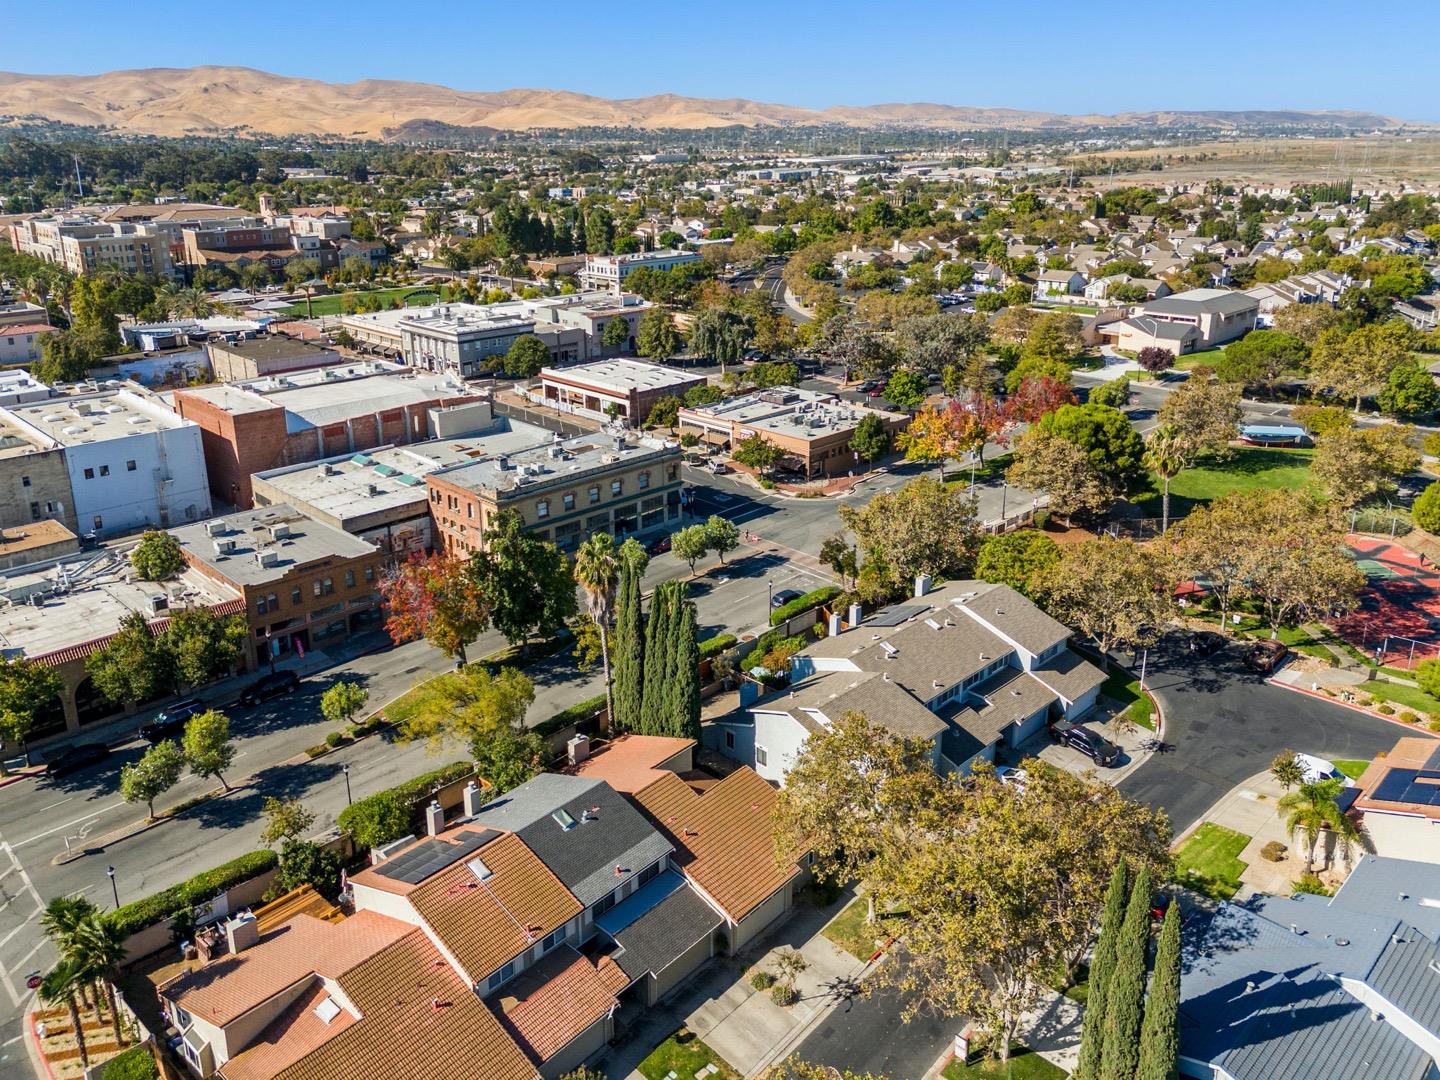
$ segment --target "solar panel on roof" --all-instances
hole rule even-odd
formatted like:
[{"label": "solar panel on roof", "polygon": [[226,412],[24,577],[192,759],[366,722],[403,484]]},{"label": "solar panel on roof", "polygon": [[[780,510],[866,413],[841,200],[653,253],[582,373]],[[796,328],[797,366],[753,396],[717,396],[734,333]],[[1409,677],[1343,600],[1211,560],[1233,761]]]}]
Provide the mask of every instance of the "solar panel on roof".
[{"label": "solar panel on roof", "polygon": [[866,622],[871,626],[884,627],[900,625],[916,615],[929,610],[929,605],[898,605],[879,611]]},{"label": "solar panel on roof", "polygon": [[502,834],[494,829],[485,829],[481,831],[467,830],[458,834],[454,840],[427,839],[403,853],[385,861],[375,868],[377,874],[408,884],[419,884],[449,866],[470,855]]},{"label": "solar panel on roof", "polygon": [[1376,800],[1421,805],[1440,806],[1440,772],[1426,770],[1390,769],[1370,797]]}]

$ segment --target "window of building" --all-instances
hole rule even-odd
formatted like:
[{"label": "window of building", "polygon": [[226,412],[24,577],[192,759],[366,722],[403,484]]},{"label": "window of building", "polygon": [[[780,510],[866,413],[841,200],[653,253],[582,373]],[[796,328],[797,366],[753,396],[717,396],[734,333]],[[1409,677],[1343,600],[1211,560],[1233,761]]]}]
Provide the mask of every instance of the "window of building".
[{"label": "window of building", "polygon": [[549,518],[549,500],[547,499],[537,500],[536,509],[537,517],[541,519]]},{"label": "window of building", "polygon": [[83,474],[85,479],[93,479],[95,475],[93,468],[85,468]]},{"label": "window of building", "polygon": [[765,747],[757,745],[755,749],[755,754],[757,765],[764,766],[768,765],[768,754]]},{"label": "window of building", "polygon": [[22,487],[28,488],[31,487],[31,478],[28,476],[22,476]]},{"label": "window of building", "polygon": [[597,918],[603,915],[614,907],[617,901],[615,894],[613,892],[603,897],[593,905],[592,912],[592,917]]},{"label": "window of building", "polygon": [[618,479],[612,481],[610,486],[612,496],[619,496],[623,490],[623,480]]},{"label": "window of building", "polygon": [[333,594],[334,590],[333,579],[328,577],[323,579],[323,591],[324,595],[328,595]]},{"label": "window of building", "polygon": [[368,583],[373,583],[375,576],[375,571],[373,566],[366,566],[364,569],[364,580]]},{"label": "window of building", "polygon": [[488,988],[492,990],[496,989],[514,976],[515,972],[515,963],[512,961],[491,976],[488,981]]},{"label": "window of building", "polygon": [[474,503],[466,503],[467,519],[473,519],[474,515]]},{"label": "window of building", "polygon": [[638,476],[638,485],[641,490],[649,489],[650,481],[650,474],[648,470],[641,472]]},{"label": "window of building", "polygon": [[345,571],[345,584],[346,588],[353,588],[356,583],[356,579],[354,569]]},{"label": "window of building", "polygon": [[295,585],[291,591],[290,602],[292,606],[299,606],[303,600],[303,591],[301,587]]},{"label": "window of building", "polygon": [[100,465],[99,472],[100,476],[107,476],[111,473],[108,465]]},{"label": "window of building", "polygon": [[101,515],[94,515],[92,519],[92,529],[99,530],[103,528],[103,520]]},{"label": "window of building", "polygon": [[136,471],[137,465],[136,460],[127,460],[126,465],[127,471]]},{"label": "window of building", "polygon": [[40,509],[40,505],[38,501],[31,501],[30,506],[32,520],[39,520],[41,516]]},{"label": "window of building", "polygon": [[268,613],[267,597],[261,596],[257,598],[256,605],[257,614],[264,615]]},{"label": "window of building", "polygon": [[642,886],[657,877],[660,871],[660,865],[657,861],[644,869],[639,876],[638,885]]},{"label": "window of building", "polygon": [[572,511],[575,507],[575,496],[573,492],[565,493],[562,497],[562,502],[563,508],[567,511]]},{"label": "window of building", "polygon": [[562,925],[543,939],[541,945],[541,949],[542,955],[552,950],[566,939],[566,928]]},{"label": "window of building", "polygon": [[592,504],[597,503],[600,499],[600,490],[598,486],[592,486],[588,490],[588,501]]}]

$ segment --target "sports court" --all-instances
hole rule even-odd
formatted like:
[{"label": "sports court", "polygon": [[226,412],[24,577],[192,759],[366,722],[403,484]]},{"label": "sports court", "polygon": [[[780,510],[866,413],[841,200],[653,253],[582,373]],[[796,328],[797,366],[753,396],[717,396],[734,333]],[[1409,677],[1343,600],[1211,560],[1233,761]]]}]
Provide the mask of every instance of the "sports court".
[{"label": "sports court", "polygon": [[1346,540],[1354,552],[1358,568],[1367,576],[1367,586],[1360,592],[1358,609],[1332,622],[1334,629],[1346,641],[1372,656],[1382,649],[1381,661],[1384,665],[1408,669],[1420,661],[1440,656],[1440,569],[1423,556],[1387,539],[1350,533]]}]

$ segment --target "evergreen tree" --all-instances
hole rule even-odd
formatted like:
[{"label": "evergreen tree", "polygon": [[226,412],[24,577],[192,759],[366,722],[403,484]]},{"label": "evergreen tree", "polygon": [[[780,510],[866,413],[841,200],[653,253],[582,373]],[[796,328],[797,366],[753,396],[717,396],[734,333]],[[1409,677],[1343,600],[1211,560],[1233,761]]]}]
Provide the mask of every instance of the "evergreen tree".
[{"label": "evergreen tree", "polygon": [[646,625],[643,667],[643,691],[639,722],[636,729],[644,734],[665,734],[667,696],[667,681],[669,676],[668,651],[673,591],[672,582],[663,582],[654,589]]},{"label": "evergreen tree", "polygon": [[678,689],[677,707],[671,718],[675,736],[700,741],[700,691],[696,604],[686,598],[680,603],[675,658],[677,668],[675,682]]},{"label": "evergreen tree", "polygon": [[644,627],[641,612],[641,578],[648,559],[639,545],[628,541],[619,548],[621,574],[616,604],[616,623],[611,642],[612,685],[615,714],[611,722],[616,731],[637,730],[642,711]]},{"label": "evergreen tree", "polygon": [[1104,1043],[1099,1080],[1134,1080],[1138,1061],[1139,1041],[1145,985],[1146,956],[1150,926],[1150,881],[1148,870],[1142,868],[1135,882],[1116,947],[1115,966],[1107,989],[1104,1025]]},{"label": "evergreen tree", "polygon": [[1176,1066],[1178,1051],[1178,1008],[1181,960],[1179,903],[1173,899],[1166,913],[1159,938],[1141,1032],[1139,1058],[1136,1080],[1174,1080],[1178,1075]]},{"label": "evergreen tree", "polygon": [[1124,916],[1128,895],[1128,869],[1123,862],[1115,867],[1105,899],[1099,936],[1094,949],[1089,971],[1089,991],[1084,1013],[1084,1021],[1077,1065],[1072,1080],[1097,1080],[1103,1051],[1104,1024],[1108,986],[1115,967],[1116,943]]}]

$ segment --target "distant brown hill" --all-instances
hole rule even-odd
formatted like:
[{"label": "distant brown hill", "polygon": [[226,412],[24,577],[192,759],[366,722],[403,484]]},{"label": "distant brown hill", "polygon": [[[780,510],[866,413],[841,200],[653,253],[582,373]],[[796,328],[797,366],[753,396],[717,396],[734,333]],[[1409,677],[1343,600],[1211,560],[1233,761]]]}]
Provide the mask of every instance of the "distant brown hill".
[{"label": "distant brown hill", "polygon": [[476,93],[416,82],[373,80],[342,84],[272,74],[242,67],[203,66],[120,71],[91,76],[55,76],[0,73],[0,117],[38,117],[76,125],[108,127],[126,133],[176,136],[225,132],[282,135],[312,134],[357,138],[411,139],[444,129],[512,130],[608,126],[647,129],[700,129],[735,125],[766,126],[836,123],[858,127],[903,126],[943,129],[1009,128],[1065,130],[1094,126],[1191,126],[1214,131],[1238,125],[1331,125],[1356,131],[1412,126],[1377,114],[1350,111],[1138,112],[1110,115],[1073,116],[999,108],[982,108],[923,103],[840,106],[819,110],[740,99],[701,99],[668,94],[617,100],[539,88]]}]

